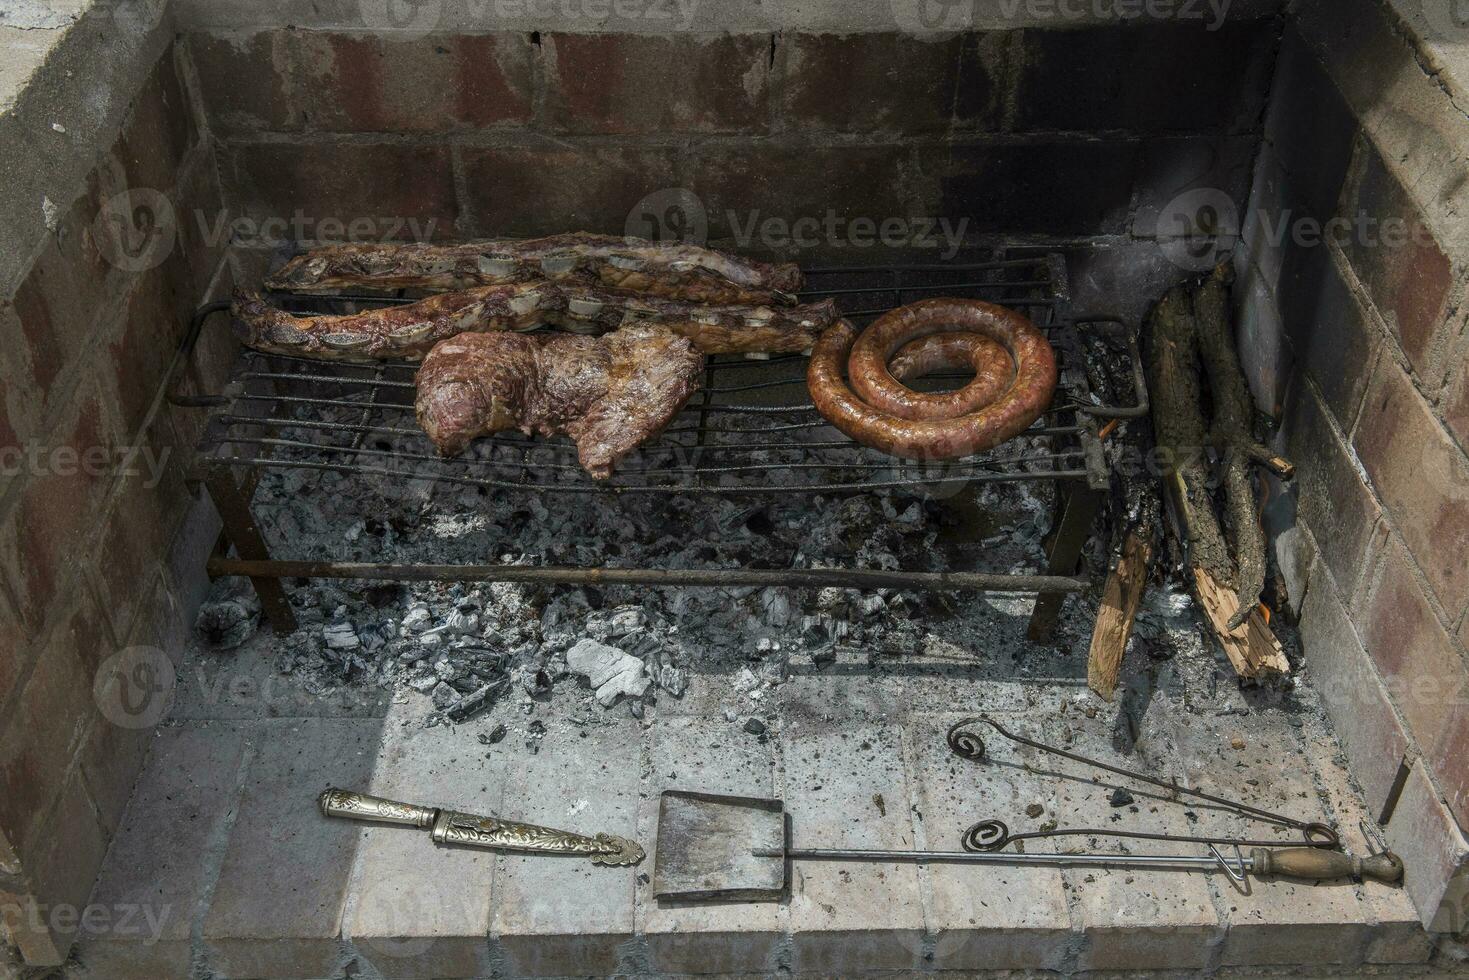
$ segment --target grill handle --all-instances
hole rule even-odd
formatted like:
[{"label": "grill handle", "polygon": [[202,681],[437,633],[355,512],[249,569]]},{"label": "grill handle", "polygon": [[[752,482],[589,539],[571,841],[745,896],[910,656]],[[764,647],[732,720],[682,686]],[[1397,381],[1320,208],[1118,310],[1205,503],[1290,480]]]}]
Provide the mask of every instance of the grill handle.
[{"label": "grill handle", "polygon": [[1403,875],[1403,864],[1400,858],[1390,852],[1360,857],[1343,852],[1307,847],[1277,849],[1256,848],[1251,852],[1253,873],[1260,876],[1278,876],[1310,881],[1321,881],[1345,878],[1364,878],[1388,884],[1400,883]]}]

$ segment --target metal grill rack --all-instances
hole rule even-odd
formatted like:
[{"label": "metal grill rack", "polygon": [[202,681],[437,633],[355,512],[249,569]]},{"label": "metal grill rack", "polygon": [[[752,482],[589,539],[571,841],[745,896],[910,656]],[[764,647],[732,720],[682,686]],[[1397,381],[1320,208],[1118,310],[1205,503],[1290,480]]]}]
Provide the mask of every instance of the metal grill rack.
[{"label": "metal grill rack", "polygon": [[[243,351],[228,384],[217,395],[173,397],[176,404],[210,409],[210,419],[195,462],[195,479],[207,486],[225,523],[224,536],[239,557],[220,554],[210,561],[212,575],[246,574],[253,578],[276,630],[294,630],[294,618],[279,579],[287,577],[341,577],[404,580],[530,580],[579,584],[843,586],[861,588],[967,589],[1040,593],[1030,631],[1037,638],[1049,631],[1063,595],[1089,586],[1072,574],[1109,478],[1098,434],[1099,418],[1137,416],[1147,410],[1134,344],[1138,402],[1126,407],[1100,405],[1089,390],[1081,361],[1083,332],[1121,326],[1109,320],[1075,324],[1063,315],[1067,292],[1063,257],[1045,251],[997,250],[980,263],[808,269],[803,301],[834,297],[846,316],[861,326],[887,310],[927,296],[968,296],[1004,304],[1028,316],[1045,331],[1060,360],[1061,382],[1051,408],[1021,437],[984,454],[942,463],[907,462],[856,444],[825,424],[806,396],[804,355],[709,357],[702,390],[659,437],[620,463],[612,479],[595,481],[580,468],[571,442],[501,434],[477,441],[464,456],[440,457],[413,420],[414,364],[357,365]],[[262,471],[299,469],[468,486],[509,493],[753,495],[918,492],[993,481],[1050,480],[1064,486],[1046,574],[893,573],[853,569],[688,570],[362,564],[282,560],[271,557],[251,517],[249,501]],[[272,301],[297,313],[339,312],[410,300],[404,296],[275,294]],[[227,305],[212,304],[201,309],[180,356],[186,362],[202,327]],[[963,378],[955,375],[924,379],[930,387]]]}]

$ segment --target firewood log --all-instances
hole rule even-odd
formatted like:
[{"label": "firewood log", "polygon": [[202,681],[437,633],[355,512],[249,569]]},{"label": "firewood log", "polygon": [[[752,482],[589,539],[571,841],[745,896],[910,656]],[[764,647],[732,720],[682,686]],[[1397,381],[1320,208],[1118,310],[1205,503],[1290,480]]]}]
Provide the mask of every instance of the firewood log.
[{"label": "firewood log", "polygon": [[[1193,592],[1213,632],[1235,670],[1244,678],[1288,671],[1288,664],[1265,616],[1252,598],[1248,608],[1241,608],[1240,572],[1235,567],[1214,507],[1207,450],[1213,443],[1214,426],[1207,424],[1203,414],[1202,365],[1219,356],[1215,349],[1204,355],[1195,295],[1184,285],[1167,292],[1148,317],[1145,365],[1149,383],[1158,463],[1183,547],[1183,558],[1190,568]],[[1212,293],[1203,299],[1204,315],[1211,318],[1212,344],[1221,334],[1214,319],[1228,306],[1216,306],[1219,297]],[[1246,473],[1245,498],[1236,483],[1235,500],[1247,499],[1254,528],[1260,527]],[[1255,452],[1238,453],[1241,459],[1259,458]],[[1237,359],[1233,367],[1242,385]],[[1263,575],[1263,543],[1259,565]],[[1243,405],[1248,409],[1248,390]],[[1214,399],[1217,414],[1220,398]]]},{"label": "firewood log", "polygon": [[1194,294],[1195,322],[1199,353],[1208,378],[1213,410],[1208,442],[1224,461],[1224,495],[1237,572],[1236,607],[1228,621],[1229,630],[1240,626],[1258,603],[1264,584],[1266,567],[1265,540],[1249,465],[1260,462],[1288,479],[1294,468],[1255,439],[1253,402],[1238,358],[1229,310],[1228,286],[1232,276],[1230,264],[1222,263],[1197,288]]}]

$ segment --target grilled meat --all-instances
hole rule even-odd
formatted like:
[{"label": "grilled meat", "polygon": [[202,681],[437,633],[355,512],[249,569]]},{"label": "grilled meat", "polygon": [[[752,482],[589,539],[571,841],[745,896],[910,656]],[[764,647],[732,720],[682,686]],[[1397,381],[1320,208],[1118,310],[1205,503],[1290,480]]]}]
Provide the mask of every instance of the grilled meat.
[{"label": "grilled meat", "polygon": [[462,452],[475,437],[509,429],[546,436],[568,434],[576,444],[581,465],[595,478],[606,479],[620,459],[662,430],[698,388],[704,358],[689,340],[659,326],[635,324],[598,337],[563,334],[468,333],[441,342],[427,355],[417,376],[417,420],[441,453],[452,456]]},{"label": "grilled meat", "polygon": [[356,286],[386,289],[459,290],[475,286],[503,284],[531,276],[688,301],[708,303],[792,304],[803,279],[796,265],[764,263],[693,245],[653,242],[635,238],[576,233],[533,239],[497,239],[453,244],[397,243],[338,244],[313,249],[293,258],[267,281],[268,288],[299,291],[322,291]]},{"label": "grilled meat", "polygon": [[600,333],[634,322],[657,324],[691,340],[704,353],[781,353],[806,351],[837,316],[834,301],[788,307],[734,305],[712,306],[648,296],[630,296],[603,289],[535,278],[494,286],[483,286],[431,296],[412,303],[335,316],[294,315],[270,306],[258,293],[237,289],[232,308],[235,331],[245,345],[267,352],[354,361],[421,358],[439,341],[464,332],[522,331],[547,323],[577,332]]}]

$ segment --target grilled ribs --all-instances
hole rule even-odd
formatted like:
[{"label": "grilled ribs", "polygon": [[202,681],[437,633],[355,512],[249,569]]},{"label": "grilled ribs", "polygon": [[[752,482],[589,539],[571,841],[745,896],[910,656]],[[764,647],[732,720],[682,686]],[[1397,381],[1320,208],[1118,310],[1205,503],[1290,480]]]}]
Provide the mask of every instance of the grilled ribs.
[{"label": "grilled ribs", "polygon": [[535,239],[497,239],[451,244],[403,243],[354,243],[323,246],[294,257],[266,281],[269,289],[317,291],[356,286],[389,289],[407,288],[439,291],[502,284],[533,276],[560,281],[577,281],[619,291],[706,303],[791,304],[803,280],[796,265],[763,263],[699,246],[585,233],[570,233]]},{"label": "grilled ribs", "polygon": [[457,455],[476,437],[509,429],[546,436],[567,434],[575,441],[581,466],[597,479],[610,477],[616,462],[663,429],[698,388],[704,358],[689,340],[659,326],[634,324],[599,337],[554,333],[465,333],[443,341],[429,352],[417,376],[416,412],[420,424],[442,454]]},{"label": "grilled ribs", "polygon": [[465,332],[528,330],[546,322],[579,332],[599,333],[638,321],[661,325],[690,339],[704,353],[782,353],[806,351],[837,316],[833,300],[797,306],[705,305],[651,296],[633,296],[598,288],[533,278],[507,283],[438,294],[410,303],[343,315],[299,317],[269,305],[258,293],[237,289],[232,307],[234,330],[245,345],[265,352],[354,361],[398,358],[419,359],[440,340]]}]

